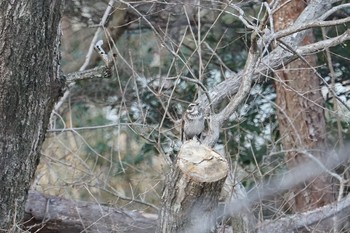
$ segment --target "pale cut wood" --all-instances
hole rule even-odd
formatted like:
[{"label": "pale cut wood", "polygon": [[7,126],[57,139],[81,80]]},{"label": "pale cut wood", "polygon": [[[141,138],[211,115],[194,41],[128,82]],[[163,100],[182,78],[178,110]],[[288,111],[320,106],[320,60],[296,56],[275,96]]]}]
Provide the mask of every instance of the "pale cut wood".
[{"label": "pale cut wood", "polygon": [[184,174],[190,176],[194,180],[198,182],[215,182],[221,179],[227,175],[228,171],[228,165],[226,160],[221,155],[217,153],[207,146],[200,144],[194,140],[185,142],[178,156],[177,163],[178,166]]},{"label": "pale cut wood", "polygon": [[162,198],[162,208],[160,212],[159,222],[157,232],[171,233],[172,232],[208,232],[215,227],[215,222],[217,214],[217,208],[221,190],[228,173],[228,165],[227,160],[209,147],[199,143],[195,139],[184,143],[179,153],[175,164],[171,167],[166,179],[166,183]]}]

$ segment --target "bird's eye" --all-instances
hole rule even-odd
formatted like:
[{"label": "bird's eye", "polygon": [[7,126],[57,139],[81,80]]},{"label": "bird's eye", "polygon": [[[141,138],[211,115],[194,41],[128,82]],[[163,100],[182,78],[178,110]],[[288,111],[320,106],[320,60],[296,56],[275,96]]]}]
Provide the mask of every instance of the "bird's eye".
[{"label": "bird's eye", "polygon": [[192,112],[194,109],[196,105],[192,103],[190,104],[189,105],[187,109],[188,112]]}]

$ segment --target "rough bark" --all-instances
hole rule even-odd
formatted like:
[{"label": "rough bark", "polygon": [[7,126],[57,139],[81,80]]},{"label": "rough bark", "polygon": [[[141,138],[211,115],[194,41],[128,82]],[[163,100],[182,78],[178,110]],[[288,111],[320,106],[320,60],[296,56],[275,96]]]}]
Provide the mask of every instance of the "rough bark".
[{"label": "rough bark", "polygon": [[114,208],[97,203],[90,203],[86,202],[69,200],[57,197],[48,197],[36,191],[30,191],[26,205],[25,212],[25,225],[27,230],[34,232],[40,229],[40,233],[51,232],[63,233],[88,232],[101,232],[151,233],[155,232],[157,215],[137,212]]},{"label": "rough bark", "polygon": [[[305,56],[306,62],[299,59],[291,63],[276,73],[277,81],[275,82],[277,95],[276,102],[280,109],[277,114],[283,147],[286,150],[297,150],[303,149],[312,150],[311,154],[320,159],[323,155],[321,151],[325,148],[326,142],[326,129],[324,111],[323,109],[324,103],[320,90],[320,81],[311,67],[316,67],[316,59],[315,55]],[[321,175],[295,189],[294,206],[294,211],[301,212],[319,207],[334,201],[333,185],[327,175]],[[305,8],[305,1],[299,0],[293,0],[286,4],[273,15],[276,32],[291,25]],[[290,169],[308,160],[307,156],[296,151],[291,151],[286,153],[286,161]],[[301,44],[306,45],[314,42],[312,31],[308,31]],[[281,1],[281,5],[287,1]]]},{"label": "rough bark", "polygon": [[[277,47],[262,58],[262,62],[259,63],[252,81],[257,81],[261,76],[261,74],[269,74],[271,70],[281,69],[285,65],[296,59],[297,57],[294,53],[288,52],[280,47]],[[240,86],[241,80],[243,76],[243,72],[241,70],[236,76],[224,80],[209,91],[213,107],[217,106],[229,96],[236,94]],[[318,22],[324,20],[321,16],[331,9],[332,5],[328,1],[318,0],[313,0],[299,17],[297,21],[292,25],[296,28],[300,28],[304,25],[314,21]],[[305,35],[304,31],[293,34],[293,37],[290,36],[284,40],[287,44],[298,51],[299,54],[304,55],[306,53],[312,53],[320,51],[322,48],[335,46],[350,39],[350,30],[344,33],[340,42],[337,38],[337,43],[323,43],[316,48],[316,46],[306,48],[301,46],[300,45]],[[200,102],[202,107],[204,108],[209,105],[206,94],[202,94],[196,102]],[[287,34],[290,35],[290,30],[286,30]],[[209,107],[207,107],[206,111],[209,111]]]},{"label": "rough bark", "polygon": [[0,196],[0,228],[6,230],[22,219],[27,195],[35,170],[39,161],[39,154],[47,127],[53,104],[59,97],[63,83],[60,79],[59,70],[59,23],[61,16],[61,9],[62,5],[60,0],[47,1],[43,0],[30,0],[26,1],[0,1],[0,8],[0,64]]},{"label": "rough bark", "polygon": [[177,232],[210,232],[215,225],[217,207],[221,190],[228,172],[228,162],[210,148],[193,141],[187,141],[182,147],[178,156],[176,163],[171,169],[166,179],[166,183],[162,198],[162,207],[160,213],[157,231],[158,233],[162,232],[166,233]]}]

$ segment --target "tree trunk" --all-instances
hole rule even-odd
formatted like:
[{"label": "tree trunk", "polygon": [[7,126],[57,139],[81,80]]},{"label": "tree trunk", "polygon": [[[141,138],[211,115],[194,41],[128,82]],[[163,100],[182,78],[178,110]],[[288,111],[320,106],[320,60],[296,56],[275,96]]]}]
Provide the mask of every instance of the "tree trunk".
[{"label": "tree trunk", "polygon": [[54,102],[58,99],[64,82],[60,80],[59,63],[59,23],[61,16],[62,5],[61,0],[30,0],[26,1],[0,1],[0,18],[0,128],[0,228],[4,230],[12,228],[14,223],[18,223],[22,219],[29,188],[40,157],[40,151],[47,127]]},{"label": "tree trunk", "polygon": [[[277,97],[276,102],[280,109],[277,114],[282,141],[284,150],[294,150],[286,153],[286,159],[288,167],[292,168],[299,164],[303,163],[308,159],[306,155],[299,151],[306,149],[318,159],[323,159],[324,155],[321,151],[325,148],[326,142],[326,125],[323,107],[324,103],[320,90],[320,81],[311,68],[316,66],[316,56],[311,55],[305,57],[306,62],[299,59],[289,64],[283,69],[276,72],[276,87]],[[333,186],[328,175],[321,175],[300,186],[295,190],[294,203],[293,207],[295,212],[301,212],[319,207],[334,201]],[[303,10],[306,6],[304,0],[293,0],[286,4],[273,15],[275,30],[278,31],[291,25]],[[314,38],[311,30],[303,41],[303,45],[312,43]],[[288,0],[284,0],[280,2],[281,7]]]},{"label": "tree trunk", "polygon": [[199,232],[203,233],[208,232],[213,229],[217,215],[217,208],[220,194],[226,177],[228,172],[228,164],[225,159],[208,147],[193,141],[186,141],[182,147],[179,154],[175,165],[171,167],[166,179],[165,187],[162,198],[162,207],[159,216],[159,221],[157,231],[158,233],[187,232]]}]

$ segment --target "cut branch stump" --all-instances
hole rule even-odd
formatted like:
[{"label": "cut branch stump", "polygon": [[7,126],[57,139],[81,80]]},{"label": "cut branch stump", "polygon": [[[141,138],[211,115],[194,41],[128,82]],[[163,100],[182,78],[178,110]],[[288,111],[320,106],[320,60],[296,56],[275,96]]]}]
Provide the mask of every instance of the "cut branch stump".
[{"label": "cut branch stump", "polygon": [[228,173],[228,164],[225,158],[210,148],[194,140],[191,140],[184,143],[177,157],[176,162],[171,168],[166,178],[166,183],[162,198],[162,208],[160,214],[157,232],[165,232],[169,233],[174,232],[209,232],[215,226],[216,214],[219,198],[223,185]]}]

